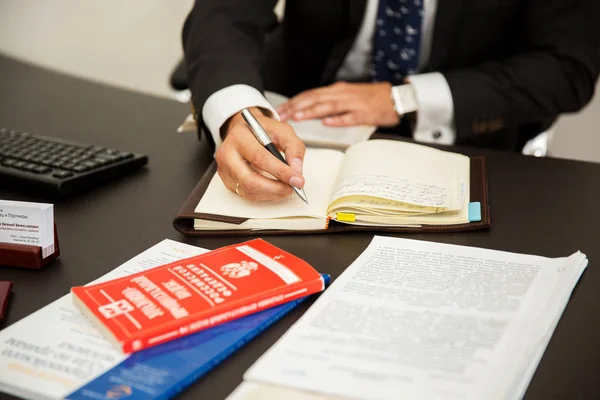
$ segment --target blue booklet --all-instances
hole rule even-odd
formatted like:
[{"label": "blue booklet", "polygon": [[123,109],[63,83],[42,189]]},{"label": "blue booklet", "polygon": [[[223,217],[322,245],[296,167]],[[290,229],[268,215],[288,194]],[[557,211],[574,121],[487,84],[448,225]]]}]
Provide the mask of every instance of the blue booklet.
[{"label": "blue booklet", "polygon": [[[124,361],[83,386],[68,396],[67,399],[108,399],[125,397],[129,400],[154,399],[170,399],[213,368],[238,349],[288,313],[307,298],[303,298],[250,315],[149,349],[134,353]],[[330,276],[323,274],[325,285],[329,284]]]}]

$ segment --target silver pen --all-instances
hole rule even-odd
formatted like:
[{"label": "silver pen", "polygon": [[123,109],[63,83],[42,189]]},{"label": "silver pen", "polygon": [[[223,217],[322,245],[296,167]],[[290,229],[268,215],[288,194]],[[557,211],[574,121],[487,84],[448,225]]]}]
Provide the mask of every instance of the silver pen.
[{"label": "silver pen", "polygon": [[[241,113],[243,118],[258,141],[262,145],[272,154],[281,161],[287,165],[289,165],[285,159],[278,150],[272,142],[269,136],[265,130],[258,121],[248,109],[243,109]],[[303,189],[295,187],[290,185],[296,193],[304,202],[308,204],[307,198],[305,193]]]}]

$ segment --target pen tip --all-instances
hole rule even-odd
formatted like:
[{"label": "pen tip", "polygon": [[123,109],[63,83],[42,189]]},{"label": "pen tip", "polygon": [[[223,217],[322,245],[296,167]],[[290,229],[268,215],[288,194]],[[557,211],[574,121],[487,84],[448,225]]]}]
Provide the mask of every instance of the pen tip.
[{"label": "pen tip", "polygon": [[302,200],[307,204],[308,204],[307,196],[306,195],[303,189],[295,188],[294,186],[294,190],[301,199]]}]

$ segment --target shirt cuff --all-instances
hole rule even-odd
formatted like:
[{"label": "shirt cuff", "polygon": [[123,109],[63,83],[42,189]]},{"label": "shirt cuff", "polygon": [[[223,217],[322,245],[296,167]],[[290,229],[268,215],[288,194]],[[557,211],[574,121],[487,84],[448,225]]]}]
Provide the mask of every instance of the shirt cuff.
[{"label": "shirt cuff", "polygon": [[220,134],[220,130],[224,123],[232,116],[245,108],[258,107],[270,112],[273,118],[280,120],[280,117],[273,107],[266,99],[261,92],[255,88],[248,85],[240,84],[236,84],[222,89],[212,94],[206,101],[202,109],[202,117],[213,138],[216,148],[223,142]]},{"label": "shirt cuff", "polygon": [[438,72],[431,73],[412,75],[408,77],[409,83],[413,86],[418,105],[417,121],[413,137],[418,142],[443,144],[448,145],[454,144],[456,139],[456,135],[454,123],[454,107],[451,92],[448,84],[444,76]]}]

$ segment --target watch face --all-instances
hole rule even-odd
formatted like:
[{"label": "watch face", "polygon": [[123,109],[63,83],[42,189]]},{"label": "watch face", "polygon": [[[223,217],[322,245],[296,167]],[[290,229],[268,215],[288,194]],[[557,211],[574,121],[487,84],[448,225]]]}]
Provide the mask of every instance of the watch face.
[{"label": "watch face", "polygon": [[413,86],[409,84],[406,84],[398,87],[397,88],[398,97],[397,95],[398,100],[401,104],[400,108],[403,110],[403,113],[407,113],[412,112],[417,110],[418,106]]}]

